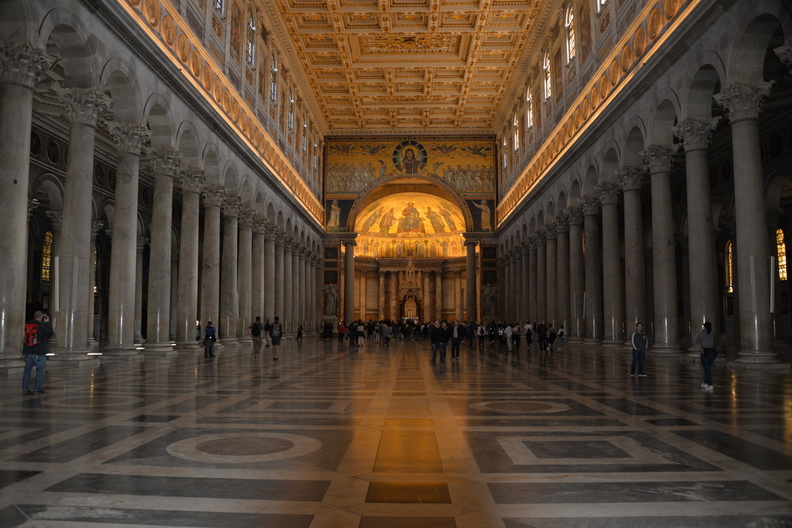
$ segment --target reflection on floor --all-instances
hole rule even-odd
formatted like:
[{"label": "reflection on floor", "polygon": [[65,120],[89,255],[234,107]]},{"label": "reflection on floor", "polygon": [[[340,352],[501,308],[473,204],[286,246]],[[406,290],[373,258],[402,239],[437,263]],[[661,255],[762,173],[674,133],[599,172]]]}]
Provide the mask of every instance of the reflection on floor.
[{"label": "reflection on floor", "polygon": [[409,342],[353,347],[308,336],[300,346],[287,339],[277,363],[267,354],[254,358],[250,344],[220,350],[216,359],[205,360],[199,350],[139,361],[106,357],[92,366],[69,361],[49,361],[44,395],[22,396],[20,379],[10,377],[0,388],[0,527],[172,526],[254,528],[446,528],[737,528],[792,527],[792,375],[788,372],[733,371],[716,364],[713,392],[701,390],[701,367],[692,361],[648,357],[646,378],[629,377],[629,353],[568,347],[548,355],[522,347],[518,354],[463,344],[461,360],[432,364],[427,342]]}]

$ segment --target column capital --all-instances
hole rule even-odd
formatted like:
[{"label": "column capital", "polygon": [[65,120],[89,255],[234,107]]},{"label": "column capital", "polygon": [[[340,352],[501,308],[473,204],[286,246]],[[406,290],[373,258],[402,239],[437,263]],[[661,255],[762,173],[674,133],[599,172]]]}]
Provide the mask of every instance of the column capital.
[{"label": "column capital", "polygon": [[462,234],[465,238],[464,243],[463,241],[463,246],[472,246],[474,247],[480,244],[480,240],[478,239],[468,238],[467,239],[468,235],[472,236],[472,234]]},{"label": "column capital", "polygon": [[26,43],[20,45],[5,42],[0,45],[0,84],[10,83],[22,85],[32,90],[35,86],[37,77],[44,71],[50,68],[54,63],[56,59],[40,49],[34,48]]},{"label": "column capital", "polygon": [[740,83],[733,83],[727,88],[719,93],[714,95],[713,98],[717,104],[726,110],[729,118],[732,123],[743,120],[750,119],[757,119],[762,110],[764,99],[769,95],[773,82],[771,81],[751,85]]},{"label": "column capital", "polygon": [[689,118],[684,121],[680,125],[673,128],[674,135],[682,141],[685,151],[705,150],[709,145],[711,140],[712,132],[716,129],[719,119],[719,117],[708,119],[695,119]]},{"label": "column capital", "polygon": [[776,55],[787,67],[792,73],[792,39],[787,39],[784,44],[780,46],[773,49],[773,51]]},{"label": "column capital", "polygon": [[557,224],[554,222],[549,224],[545,224],[544,228],[545,234],[545,238],[549,240],[550,239],[556,239],[557,233]]},{"label": "column capital", "polygon": [[104,222],[100,220],[92,220],[91,223],[91,240],[95,240],[98,233],[102,228],[104,226]]},{"label": "column capital", "polygon": [[650,174],[659,173],[670,172],[674,155],[678,152],[679,145],[648,145],[644,150],[640,152],[644,162],[649,168]]},{"label": "column capital", "polygon": [[625,166],[620,168],[616,171],[617,181],[621,186],[623,192],[634,191],[640,191],[645,175],[645,167]]},{"label": "column capital", "polygon": [[536,231],[534,235],[535,243],[537,247],[546,244],[547,232],[545,226],[540,226]]},{"label": "column capital", "polygon": [[570,212],[567,210],[562,210],[556,217],[556,229],[557,233],[569,233],[570,217]]},{"label": "column capital", "polygon": [[602,182],[595,187],[597,196],[602,205],[613,205],[618,203],[619,195],[621,191],[621,186],[616,182]]},{"label": "column capital", "polygon": [[537,246],[538,244],[537,237],[535,234],[528,237],[527,238],[525,242],[525,246],[527,247],[529,253],[532,251],[536,251]]},{"label": "column capital", "polygon": [[150,140],[151,133],[148,128],[138,123],[128,123],[111,121],[107,123],[108,130],[114,141],[115,146],[120,153],[140,156],[143,145]]},{"label": "column capital", "polygon": [[103,93],[97,92],[94,88],[84,89],[59,87],[56,91],[57,98],[66,105],[66,120],[70,123],[96,127],[97,119],[100,114],[111,106],[112,100],[108,96]]},{"label": "column capital", "polygon": [[155,174],[173,178],[176,174],[181,162],[182,154],[175,149],[171,148],[158,148],[150,147],[144,149],[145,154],[152,164]]},{"label": "column capital", "polygon": [[221,204],[220,204],[223,215],[227,217],[238,218],[242,209],[242,203],[241,199],[237,196],[232,196],[224,194],[221,199]]},{"label": "column capital", "polygon": [[138,236],[137,239],[137,251],[140,252],[144,250],[146,246],[148,246],[150,241],[149,237],[142,236]]},{"label": "column capital", "polygon": [[581,225],[583,222],[583,208],[581,204],[570,207],[566,210],[568,211],[569,225]]},{"label": "column capital", "polygon": [[213,206],[220,207],[225,196],[225,186],[218,184],[208,184],[203,186],[202,191],[202,196],[206,206]]},{"label": "column capital", "polygon": [[58,211],[53,210],[48,212],[47,210],[46,215],[49,220],[51,228],[59,233],[62,229],[63,217],[63,211]]},{"label": "column capital", "polygon": [[204,170],[196,167],[189,167],[185,169],[178,171],[176,177],[184,192],[191,192],[198,193],[202,191],[206,179]]},{"label": "column capital", "polygon": [[28,198],[28,202],[27,215],[28,221],[31,217],[33,212],[37,209],[40,204],[39,200],[38,200],[34,198]]},{"label": "column capital", "polygon": [[582,209],[583,216],[596,215],[600,213],[600,204],[598,196],[584,196],[580,198],[579,203]]}]

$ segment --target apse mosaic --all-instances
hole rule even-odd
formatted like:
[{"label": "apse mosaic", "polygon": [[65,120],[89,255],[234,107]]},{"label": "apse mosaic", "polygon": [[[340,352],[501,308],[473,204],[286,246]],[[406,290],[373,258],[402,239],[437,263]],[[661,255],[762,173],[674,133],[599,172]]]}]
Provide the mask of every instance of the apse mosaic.
[{"label": "apse mosaic", "polygon": [[465,220],[459,208],[451,202],[433,195],[418,193],[398,193],[378,200],[367,206],[357,217],[354,230],[359,234],[357,241],[356,256],[365,256],[377,258],[440,258],[461,257],[465,255],[464,240],[461,235],[465,230]]},{"label": "apse mosaic", "polygon": [[442,179],[462,194],[483,196],[492,195],[495,191],[496,170],[494,160],[494,143],[492,138],[460,139],[452,140],[427,138],[406,140],[389,138],[383,139],[359,139],[328,141],[326,156],[326,194],[330,196],[357,194],[366,186],[378,179],[399,176],[431,176]]}]

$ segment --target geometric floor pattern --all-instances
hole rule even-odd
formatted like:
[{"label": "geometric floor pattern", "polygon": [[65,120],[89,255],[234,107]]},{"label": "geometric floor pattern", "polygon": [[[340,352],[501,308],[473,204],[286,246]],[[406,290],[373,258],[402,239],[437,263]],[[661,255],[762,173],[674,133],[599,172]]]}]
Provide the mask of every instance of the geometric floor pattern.
[{"label": "geometric floor pattern", "polygon": [[105,357],[90,364],[55,360],[48,363],[44,395],[23,397],[18,372],[0,385],[0,527],[62,527],[417,528],[792,528],[792,374],[788,371],[734,371],[716,363],[713,392],[701,391],[702,371],[696,362],[648,355],[645,378],[629,378],[629,353],[570,346],[548,355],[523,347],[516,353],[464,344],[460,360],[431,364],[428,343],[408,341],[358,347],[308,336],[301,345],[286,339],[277,363],[266,353],[254,358],[249,342],[219,350],[218,357],[205,361],[200,350],[138,360]]}]

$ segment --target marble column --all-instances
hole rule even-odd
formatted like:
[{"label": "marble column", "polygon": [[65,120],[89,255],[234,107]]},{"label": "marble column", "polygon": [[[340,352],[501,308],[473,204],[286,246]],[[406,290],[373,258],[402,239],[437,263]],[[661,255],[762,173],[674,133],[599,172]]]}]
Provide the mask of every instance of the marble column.
[{"label": "marble column", "polygon": [[271,322],[276,312],[276,236],[275,231],[272,225],[265,221],[262,226],[264,237],[264,268],[263,291],[263,297],[264,301],[262,317],[263,320],[270,319]]},{"label": "marble column", "polygon": [[389,297],[389,310],[390,314],[389,318],[395,322],[398,322],[400,318],[400,314],[398,308],[398,281],[397,272],[391,270],[390,274]]},{"label": "marble column", "polygon": [[622,167],[617,173],[617,180],[620,184],[623,192],[624,208],[625,271],[625,334],[629,337],[638,321],[646,325],[646,282],[644,244],[643,221],[641,205],[641,189],[645,170],[641,167]]},{"label": "marble column", "polygon": [[478,321],[478,316],[476,308],[477,275],[476,270],[476,258],[475,247],[479,241],[466,239],[464,243],[466,250],[466,280],[465,301],[466,313],[465,318],[469,321]]},{"label": "marble column", "polygon": [[558,271],[557,266],[557,233],[555,224],[550,224],[546,226],[546,288],[546,321],[553,324],[556,329],[558,328],[557,315],[557,293],[558,289],[557,284]]},{"label": "marble column", "polygon": [[150,238],[140,236],[137,240],[136,254],[135,283],[135,335],[134,340],[136,344],[141,344],[145,342],[142,332],[143,298],[143,291],[144,283],[143,279],[144,259],[144,251],[149,244]]},{"label": "marble column", "polygon": [[283,251],[284,258],[283,265],[283,286],[284,290],[283,307],[281,318],[284,333],[291,333],[295,323],[293,319],[293,306],[297,301],[294,288],[293,257],[294,247],[294,240],[291,236],[287,235],[284,242]]},{"label": "marble column", "polygon": [[645,163],[649,166],[651,186],[652,224],[653,270],[654,324],[654,353],[659,354],[680,352],[678,338],[677,287],[675,244],[670,178],[671,163],[678,148],[666,145],[650,145],[642,153]]},{"label": "marble column", "polygon": [[220,294],[220,272],[221,256],[220,252],[221,228],[221,206],[225,193],[225,188],[221,185],[206,185],[203,192],[204,206],[203,255],[201,278],[200,323],[203,328],[210,320],[218,329],[218,339],[222,339],[225,335],[227,329],[220,324],[219,316]]},{"label": "marble column", "polygon": [[239,234],[238,239],[238,311],[236,335],[241,342],[251,342],[248,326],[253,323],[253,315],[251,310],[253,271],[253,257],[252,253],[253,237],[252,225],[255,218],[252,211],[245,209],[240,212],[238,223]]},{"label": "marble column", "polygon": [[33,91],[39,74],[50,67],[55,59],[28,45],[14,46],[4,44],[0,51],[0,124],[0,181],[3,185],[3,191],[0,195],[0,209],[3,213],[4,236],[0,237],[0,254],[4,256],[0,261],[0,314],[0,365],[19,367],[20,334],[25,322],[28,233],[28,202]]},{"label": "marble column", "polygon": [[284,297],[285,291],[284,285],[285,275],[285,257],[284,252],[285,240],[284,235],[281,231],[274,230],[274,235],[275,239],[274,244],[275,254],[274,258],[275,262],[274,269],[274,295],[275,301],[273,315],[281,318],[281,323],[285,313]]},{"label": "marble column", "polygon": [[253,225],[251,267],[252,265],[251,278],[251,316],[255,319],[256,316],[262,317],[262,321],[266,320],[265,302],[264,298],[265,292],[265,235],[263,219],[256,217],[253,220]]},{"label": "marble column", "polygon": [[360,281],[359,304],[359,318],[364,321],[366,321],[366,308],[367,286],[367,272],[364,270],[360,270]]},{"label": "marble column", "polygon": [[292,291],[296,292],[296,296],[293,300],[291,317],[292,323],[291,328],[293,332],[296,332],[297,325],[301,322],[299,314],[301,306],[305,303],[305,298],[304,285],[301,276],[301,268],[300,261],[302,249],[299,247],[296,241],[292,256]]},{"label": "marble column", "polygon": [[536,237],[536,279],[537,301],[535,308],[536,317],[538,317],[537,322],[542,321],[548,323],[547,302],[547,234],[546,227],[542,226],[538,231]]},{"label": "marble column", "polygon": [[93,260],[91,235],[94,150],[97,118],[100,113],[110,106],[111,99],[93,89],[61,89],[57,92],[61,101],[66,104],[66,115],[69,126],[69,147],[67,157],[63,209],[63,229],[59,241],[59,274],[58,287],[59,311],[57,318],[56,344],[59,359],[85,359],[88,348],[88,319],[93,317],[93,296],[90,270]]},{"label": "marble column", "polygon": [[152,218],[149,231],[151,238],[149,261],[148,282],[146,352],[164,352],[171,351],[170,340],[170,313],[172,237],[173,179],[181,160],[181,154],[174,149],[165,148],[161,149],[149,149],[146,154],[153,163],[154,175],[154,186]]},{"label": "marble column", "polygon": [[138,199],[139,165],[142,145],[150,138],[150,132],[147,127],[136,123],[110,122],[108,126],[118,152],[117,172],[112,229],[112,237],[108,307],[108,349],[117,353],[135,353],[134,348],[136,325],[140,321],[136,316],[136,298],[137,280],[131,281],[131,277],[139,278],[136,272],[138,232]]},{"label": "marble column", "polygon": [[181,220],[180,224],[178,278],[178,291],[176,339],[177,347],[194,347],[196,343],[195,337],[196,321],[198,317],[199,241],[200,193],[205,181],[205,175],[202,169],[192,167],[178,173],[178,178],[182,191]]},{"label": "marble column", "polygon": [[[688,237],[688,247],[695,249],[688,252],[690,311],[690,333],[692,338],[696,335],[705,321],[709,321],[716,336],[720,333],[720,308],[719,304],[716,269],[715,228],[713,221],[707,152],[712,132],[716,129],[718,118],[710,119],[694,119],[688,118],[679,126],[674,128],[674,134],[682,140],[685,152],[685,162],[687,193]],[[689,352],[692,357],[698,356],[701,346],[692,342]]]},{"label": "marble column", "polygon": [[[358,244],[353,240],[344,240],[345,249],[345,270],[344,301],[344,319],[348,322],[354,320],[354,297],[355,293],[354,284],[354,258],[355,252],[354,247]],[[395,297],[395,290],[392,291]]]},{"label": "marble column", "polygon": [[530,280],[530,248],[527,241],[523,241],[521,244],[520,271],[522,278],[520,296],[519,294],[520,314],[520,322],[522,326],[529,320],[531,315],[529,302]]},{"label": "marble column", "polygon": [[528,277],[529,285],[529,311],[528,316],[531,322],[538,322],[539,318],[538,301],[538,282],[537,273],[538,257],[537,253],[538,241],[538,236],[535,234],[530,237],[528,242],[529,250],[529,273]]},{"label": "marble column", "polygon": [[584,312],[586,328],[584,344],[588,346],[599,345],[602,341],[602,324],[603,313],[602,292],[603,288],[602,279],[602,237],[600,225],[600,204],[598,198],[594,196],[584,196],[580,201],[583,208],[584,222],[585,244],[584,262],[585,294]]},{"label": "marble column", "polygon": [[176,339],[177,325],[178,288],[178,280],[179,252],[178,247],[172,244],[171,253],[171,259],[170,263],[171,271],[170,298],[170,307],[168,335],[170,344],[174,344]]},{"label": "marble column", "polygon": [[556,221],[557,243],[557,293],[556,322],[559,328],[563,326],[566,332],[570,319],[570,278],[569,273],[570,265],[569,216],[566,211],[562,211],[558,216]]},{"label": "marble column", "polygon": [[[380,320],[385,319],[385,308],[387,304],[385,301],[386,297],[385,282],[385,272],[379,270],[379,300],[380,298],[378,318]],[[423,299],[424,317],[428,316],[427,312],[428,306],[427,301],[428,297],[428,280],[425,280]]]},{"label": "marble column", "polygon": [[734,204],[736,224],[735,257],[734,261],[737,272],[739,307],[740,347],[735,366],[759,366],[770,367],[779,361],[774,349],[774,335],[770,310],[770,271],[768,253],[769,249],[764,198],[764,184],[758,118],[765,98],[769,95],[772,83],[763,83],[752,85],[734,83],[713,98],[719,105],[727,110],[731,128],[734,172]]},{"label": "marble column", "polygon": [[567,333],[571,342],[582,342],[585,337],[584,303],[585,279],[584,257],[582,244],[584,219],[582,206],[568,208],[569,218],[569,244],[570,310],[570,324]]},{"label": "marble column", "polygon": [[435,306],[436,320],[443,320],[443,290],[442,279],[443,272],[438,270],[439,271],[435,271]]},{"label": "marble column", "polygon": [[220,323],[218,327],[218,338],[222,340],[223,346],[238,345],[237,329],[239,325],[239,296],[238,287],[239,231],[238,227],[241,208],[241,201],[239,197],[225,195],[221,204],[222,220],[222,240],[220,282]]},{"label": "marble column", "polygon": [[622,302],[622,295],[623,291],[622,282],[619,221],[618,208],[618,202],[621,186],[616,182],[603,182],[596,187],[601,206],[602,230],[603,299],[603,347],[612,348],[621,348],[624,343],[624,310]]}]

